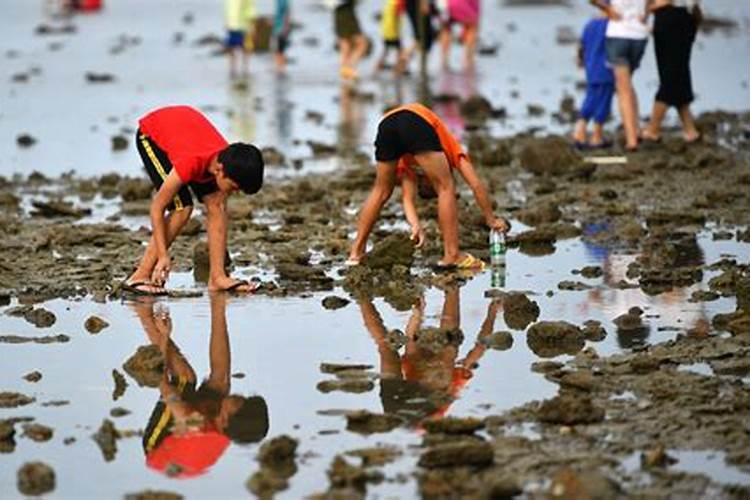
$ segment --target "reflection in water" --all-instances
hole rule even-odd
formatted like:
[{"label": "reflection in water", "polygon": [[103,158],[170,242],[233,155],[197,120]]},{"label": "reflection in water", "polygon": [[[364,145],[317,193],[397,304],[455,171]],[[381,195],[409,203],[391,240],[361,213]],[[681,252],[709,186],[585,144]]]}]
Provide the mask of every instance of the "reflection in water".
[{"label": "reflection in water", "polygon": [[457,359],[463,338],[460,328],[460,292],[458,287],[450,287],[444,290],[444,301],[439,328],[422,328],[425,302],[422,298],[413,307],[411,316],[405,328],[405,338],[398,342],[398,331],[388,332],[379,313],[370,299],[359,299],[358,303],[365,326],[377,345],[380,358],[380,395],[384,411],[398,415],[414,426],[419,426],[424,419],[440,418],[445,415],[462,390],[473,376],[473,371],[487,348],[480,340],[492,334],[496,316],[501,304],[498,300],[491,302],[474,346],[463,359]]},{"label": "reflection in water", "polygon": [[134,307],[143,328],[152,344],[158,346],[164,358],[164,371],[159,387],[160,396],[150,417],[143,438],[143,446],[147,465],[172,477],[190,477],[202,474],[217,462],[231,442],[243,444],[257,442],[264,438],[268,431],[269,423],[268,410],[264,398],[257,396],[246,397],[230,394],[231,371],[230,348],[226,319],[226,294],[213,294],[210,299],[211,318],[209,348],[210,374],[199,386],[194,370],[171,338],[172,322],[166,310],[155,310],[153,300],[134,303]]},{"label": "reflection in water", "polygon": [[[632,306],[643,306],[647,308],[646,314],[625,322],[626,326],[618,325],[617,332],[618,345],[622,348],[629,349],[647,344],[652,330],[648,318],[659,318],[661,323],[673,327],[687,330],[691,335],[704,336],[708,334],[710,324],[704,302],[692,303],[688,301],[692,287],[675,287],[668,291],[644,298],[642,289],[620,286],[629,282],[628,269],[639,257],[635,255],[620,254],[605,244],[600,245],[595,243],[597,236],[612,231],[609,222],[595,222],[584,225],[583,231],[585,236],[582,240],[588,258],[601,265],[604,287],[593,287],[588,292],[588,298],[580,304],[578,313],[586,316],[592,306],[602,310],[606,309],[612,313],[612,319],[627,316]],[[695,234],[681,236],[678,244],[669,248],[673,251],[661,265],[666,268],[674,268],[692,266],[701,266],[705,264],[705,256]],[[664,256],[657,254],[665,248],[659,245],[651,250],[648,245],[644,245],[643,253],[640,259],[646,261],[664,259]]]},{"label": "reflection in water", "polygon": [[256,133],[256,114],[253,105],[253,99],[255,94],[250,79],[241,81],[235,81],[230,84],[228,93],[229,97],[228,107],[229,121],[228,127],[230,139],[246,142],[254,142]]},{"label": "reflection in water", "polygon": [[445,99],[441,99],[434,103],[434,111],[442,118],[449,128],[457,137],[461,137],[464,131],[465,125],[464,119],[460,109],[460,102],[477,95],[477,81],[475,72],[460,72],[442,71],[438,79],[436,93],[441,96],[450,98]]},{"label": "reflection in water", "polygon": [[342,83],[340,87],[339,102],[340,113],[339,117],[338,134],[338,152],[343,156],[351,156],[356,152],[361,142],[365,123],[361,100],[357,95],[357,91],[355,87],[347,83]]},{"label": "reflection in water", "polygon": [[293,135],[292,104],[288,97],[290,94],[290,84],[288,76],[284,73],[277,73],[275,78],[274,93],[273,92],[274,100],[275,126],[276,135],[275,146],[282,151],[289,151],[292,146]]}]

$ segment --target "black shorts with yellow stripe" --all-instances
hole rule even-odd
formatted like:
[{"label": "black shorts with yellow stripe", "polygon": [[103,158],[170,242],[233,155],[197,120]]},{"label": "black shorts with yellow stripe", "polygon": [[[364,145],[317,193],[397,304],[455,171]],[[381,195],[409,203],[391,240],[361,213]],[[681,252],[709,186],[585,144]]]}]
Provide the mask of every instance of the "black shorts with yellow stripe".
[{"label": "black shorts with yellow stripe", "polygon": [[[149,137],[143,134],[139,128],[136,133],[136,139],[137,149],[142,159],[145,168],[152,182],[157,190],[160,188],[167,176],[171,171],[173,167],[166,153]],[[175,196],[173,200],[167,207],[168,211],[181,210],[188,206],[194,206],[193,195],[201,202],[205,196],[219,190],[215,182],[209,182],[207,183],[191,183],[182,187]]]}]

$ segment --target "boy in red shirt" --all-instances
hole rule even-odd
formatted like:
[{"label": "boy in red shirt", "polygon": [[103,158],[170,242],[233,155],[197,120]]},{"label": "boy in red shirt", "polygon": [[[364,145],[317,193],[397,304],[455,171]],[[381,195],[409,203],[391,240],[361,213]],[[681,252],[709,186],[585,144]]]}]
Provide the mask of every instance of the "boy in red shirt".
[{"label": "boy in red shirt", "polygon": [[438,202],[438,222],[442,234],[444,253],[436,267],[442,269],[481,269],[484,263],[470,254],[461,252],[459,248],[456,193],[452,171],[457,170],[470,187],[488,227],[506,232],[509,228],[508,220],[494,215],[491,202],[487,191],[462,147],[438,116],[421,104],[413,103],[398,107],[386,113],[380,123],[375,143],[375,154],[377,162],[375,183],[359,214],[357,233],[346,264],[357,265],[365,255],[367,240],[384,204],[390,197],[399,177],[402,185],[404,210],[412,231],[412,238],[418,247],[424,243],[424,233],[421,227],[414,204],[414,196],[417,190],[417,174],[414,168],[419,167],[437,194]]},{"label": "boy in red shirt", "polygon": [[220,291],[250,292],[254,288],[246,281],[233,279],[226,275],[224,267],[227,232],[226,198],[234,191],[241,190],[247,194],[254,194],[262,187],[264,164],[261,152],[253,145],[242,143],[229,144],[203,114],[189,106],[171,106],[157,109],[141,118],[136,136],[137,148],[146,169],[157,190],[151,204],[152,237],[137,269],[122,285],[126,291],[143,295],[162,295],[166,293],[164,286],[170,272],[171,264],[168,248],[190,218],[194,202],[191,192],[205,205],[210,263],[209,290]]}]

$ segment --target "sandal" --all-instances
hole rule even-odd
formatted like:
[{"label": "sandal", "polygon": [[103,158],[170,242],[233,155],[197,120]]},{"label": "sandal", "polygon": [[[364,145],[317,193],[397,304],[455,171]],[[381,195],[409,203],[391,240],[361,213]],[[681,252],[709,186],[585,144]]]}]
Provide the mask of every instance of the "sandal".
[{"label": "sandal", "polygon": [[475,257],[469,253],[465,253],[463,257],[453,264],[445,264],[441,262],[436,263],[433,267],[437,271],[445,272],[446,271],[464,270],[483,271],[486,265],[482,260]]},{"label": "sandal", "polygon": [[[123,281],[120,286],[121,290],[137,296],[164,296],[168,295],[168,291],[162,287],[156,285],[149,281],[137,281],[130,283]],[[143,288],[144,287],[149,287],[158,289],[158,291],[150,291]]]},{"label": "sandal", "polygon": [[[226,292],[232,294],[237,294],[254,293],[260,286],[255,283],[253,287],[250,282],[246,280],[238,280],[228,287],[220,291]],[[247,291],[238,291],[239,288],[246,285],[251,287],[251,289]]]}]

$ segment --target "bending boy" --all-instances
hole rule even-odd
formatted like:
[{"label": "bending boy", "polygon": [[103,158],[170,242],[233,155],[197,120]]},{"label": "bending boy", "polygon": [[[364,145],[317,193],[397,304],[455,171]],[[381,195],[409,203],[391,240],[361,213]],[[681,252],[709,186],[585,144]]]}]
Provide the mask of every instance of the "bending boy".
[{"label": "bending boy", "polygon": [[398,107],[386,113],[380,123],[375,143],[377,164],[375,183],[359,214],[357,234],[347,261],[348,266],[358,264],[365,254],[367,240],[384,204],[388,200],[399,177],[402,183],[404,210],[412,231],[412,238],[420,247],[425,238],[414,205],[414,195],[417,190],[417,167],[437,194],[438,202],[438,221],[443,241],[443,256],[436,267],[453,268],[476,268],[484,266],[482,261],[459,250],[456,193],[452,171],[457,170],[472,190],[477,204],[489,227],[502,231],[509,230],[509,222],[503,218],[495,216],[487,190],[477,174],[467,154],[437,115],[421,104],[413,103]]},{"label": "bending boy", "polygon": [[235,191],[241,190],[247,194],[254,194],[262,187],[264,164],[261,152],[253,145],[242,143],[229,144],[203,114],[189,106],[171,106],[154,110],[141,119],[136,134],[137,148],[149,176],[157,189],[150,208],[152,236],[137,269],[124,283],[124,290],[144,295],[161,295],[165,293],[164,285],[172,268],[168,249],[190,217],[194,202],[192,193],[205,205],[207,226],[210,268],[208,288],[213,291],[221,290],[243,292],[253,291],[250,283],[228,277],[224,269],[227,233],[226,198]]}]

